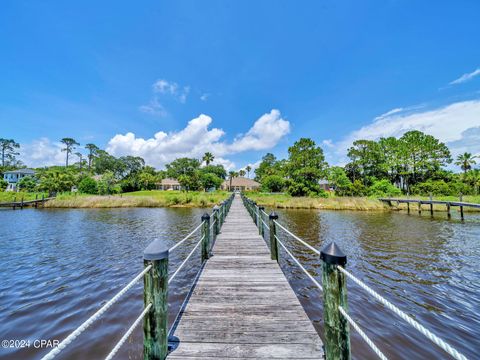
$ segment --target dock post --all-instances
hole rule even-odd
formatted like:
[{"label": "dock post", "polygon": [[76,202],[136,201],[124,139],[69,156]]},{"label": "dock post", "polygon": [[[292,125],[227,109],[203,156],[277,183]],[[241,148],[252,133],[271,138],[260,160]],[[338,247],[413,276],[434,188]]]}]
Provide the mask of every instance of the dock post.
[{"label": "dock post", "polygon": [[144,250],[144,267],[152,265],[152,269],[145,274],[144,279],[144,306],[153,305],[144,318],[143,326],[144,338],[144,360],[162,360],[166,359],[168,348],[168,335],[167,331],[168,319],[168,270],[169,250],[159,241],[154,241]]},{"label": "dock post", "polygon": [[45,203],[44,194],[42,194],[42,208],[44,208]]},{"label": "dock post", "polygon": [[22,195],[21,202],[21,210],[23,210],[24,204],[24,198]]},{"label": "dock post", "polygon": [[223,215],[225,206],[225,202],[223,201],[222,201],[220,206],[219,215],[220,221],[220,225],[223,225],[224,219],[223,221],[224,216]]},{"label": "dock post", "polygon": [[258,210],[256,202],[253,202],[252,213],[252,217],[255,224],[256,225],[258,226],[258,217],[257,212]]},{"label": "dock post", "polygon": [[270,240],[271,259],[274,260],[278,261],[278,246],[276,236],[276,229],[275,220],[279,219],[278,218],[278,215],[273,211],[272,211],[269,216]]},{"label": "dock post", "polygon": [[451,209],[450,209],[451,207],[449,202],[446,203],[447,211],[447,215],[448,219],[451,219]]},{"label": "dock post", "polygon": [[410,202],[407,202],[407,213],[410,214]]},{"label": "dock post", "polygon": [[433,202],[432,204],[433,198],[432,194],[431,192],[429,196],[430,200],[430,213],[432,217],[433,215]]},{"label": "dock post", "polygon": [[208,213],[204,213],[206,214],[202,215],[201,219],[203,223],[202,230],[202,263],[210,258],[210,216]]},{"label": "dock post", "polygon": [[14,196],[13,201],[13,210],[16,210],[16,196]]},{"label": "dock post", "polygon": [[[461,219],[463,222],[464,218],[464,215],[463,206],[460,206],[460,211]],[[461,192],[459,195],[459,201],[462,202],[463,200],[463,195]]]},{"label": "dock post", "polygon": [[348,313],[346,278],[344,274],[338,270],[338,265],[343,266],[347,263],[347,257],[333,241],[321,250],[320,258],[322,262],[323,304],[324,311],[325,341],[325,356],[326,360],[351,360],[350,341],[350,334],[348,320],[339,312],[339,305]]},{"label": "dock post", "polygon": [[260,234],[263,240],[264,237],[264,232],[263,217],[262,212],[263,212],[265,208],[262,206],[261,206],[257,209],[259,209],[259,236]]},{"label": "dock post", "polygon": [[421,214],[421,209],[422,211],[421,206],[421,200],[419,200],[418,205],[418,213]]},{"label": "dock post", "polygon": [[219,209],[220,209],[216,204],[213,208],[213,220],[215,224],[213,228],[214,232],[214,240],[216,237],[220,232],[220,228]]}]

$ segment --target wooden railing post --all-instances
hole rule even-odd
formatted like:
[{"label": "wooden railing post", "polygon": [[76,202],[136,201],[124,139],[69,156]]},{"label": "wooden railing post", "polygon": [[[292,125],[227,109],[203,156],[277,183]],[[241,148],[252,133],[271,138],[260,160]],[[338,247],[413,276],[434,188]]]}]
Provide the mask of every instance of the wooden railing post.
[{"label": "wooden railing post", "polygon": [[270,239],[270,244],[271,258],[272,260],[276,260],[278,263],[278,246],[276,236],[276,229],[275,220],[279,219],[278,218],[278,215],[273,211],[272,211],[269,216]]},{"label": "wooden railing post", "polygon": [[210,216],[208,213],[204,213],[206,214],[202,215],[201,219],[203,223],[202,232],[202,263],[210,258]]},{"label": "wooden railing post", "polygon": [[220,232],[220,226],[219,211],[220,209],[218,205],[215,205],[213,208],[213,218],[214,223],[215,223],[213,227],[214,233],[214,239],[216,239],[216,237]]},{"label": "wooden railing post", "polygon": [[257,214],[258,210],[256,202],[253,202],[252,205],[252,217],[255,224],[256,225],[258,226],[258,218]]},{"label": "wooden railing post", "polygon": [[325,339],[325,350],[326,360],[351,360],[350,341],[350,334],[348,321],[342,315],[339,310],[339,305],[348,313],[346,280],[345,275],[337,269],[337,265],[344,266],[348,260],[345,255],[336,244],[332,242],[324,247],[321,251],[322,269],[324,322],[325,329],[324,333]]},{"label": "wooden railing post", "polygon": [[[464,218],[464,215],[463,206],[460,206],[460,211],[461,219],[463,222]],[[463,200],[463,195],[461,192],[459,195],[459,201],[462,202]]]},{"label": "wooden railing post", "polygon": [[167,331],[168,317],[168,268],[169,250],[159,241],[154,241],[144,250],[144,267],[152,265],[152,269],[145,274],[144,279],[144,306],[152,305],[150,311],[145,315],[143,324],[144,340],[144,360],[165,360],[168,350],[168,335]]},{"label": "wooden railing post", "polygon": [[264,233],[263,216],[263,212],[265,208],[262,206],[261,206],[257,209],[259,209],[259,233],[264,239]]}]

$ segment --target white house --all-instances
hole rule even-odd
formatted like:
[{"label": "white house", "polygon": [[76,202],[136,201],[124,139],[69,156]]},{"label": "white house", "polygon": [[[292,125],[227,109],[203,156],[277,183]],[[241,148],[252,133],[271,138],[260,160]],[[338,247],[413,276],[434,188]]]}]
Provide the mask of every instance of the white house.
[{"label": "white house", "polygon": [[21,170],[5,171],[4,174],[4,180],[8,182],[8,187],[7,185],[6,191],[16,191],[17,189],[17,184],[20,180],[21,179],[27,176],[33,176],[35,175],[35,171],[31,169],[19,169]]}]

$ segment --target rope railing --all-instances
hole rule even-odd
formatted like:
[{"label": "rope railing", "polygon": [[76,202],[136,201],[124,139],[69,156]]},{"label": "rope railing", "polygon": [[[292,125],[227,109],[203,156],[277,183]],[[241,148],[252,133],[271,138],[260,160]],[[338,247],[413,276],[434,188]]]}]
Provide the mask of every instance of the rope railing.
[{"label": "rope railing", "polygon": [[313,247],[297,236],[291,232],[277,221],[275,219],[275,224],[292,237],[301,243],[309,249],[318,255],[320,255],[320,251],[319,251]]},{"label": "rope railing", "polygon": [[113,359],[113,358],[131,334],[133,331],[143,319],[148,312],[152,306],[152,305],[150,302],[130,327],[125,333],[119,341],[107,356],[104,360],[109,360]]},{"label": "rope railing", "polygon": [[348,314],[343,308],[344,307],[339,306],[338,308],[340,312],[350,324],[357,332],[360,336],[367,344],[378,357],[382,360],[388,360],[388,359],[381,351],[366,334],[359,326]]},{"label": "rope railing", "polygon": [[206,236],[202,236],[202,238],[200,239],[192,250],[180,265],[169,279],[168,282],[168,284],[170,284],[188,261],[195,251],[202,243],[205,237]]},{"label": "rope railing", "polygon": [[346,270],[341,266],[337,266],[340,271],[353,281],[360,287],[372,296],[386,307],[393,312],[398,316],[404,320],[415,329],[449,354],[453,357],[458,360],[467,360],[467,358],[447,343],[415,320],[383,297],[359,279],[352,274]]},{"label": "rope railing", "polygon": [[323,291],[323,287],[321,285],[305,268],[298,260],[287,248],[279,238],[275,235],[277,241],[282,247],[285,251],[300,268],[316,286],[322,291]]},{"label": "rope railing", "polygon": [[91,316],[61,342],[57,347],[53,349],[47,354],[41,360],[51,360],[70,344],[74,340],[82,333],[114,304],[139,280],[148,272],[152,269],[152,265],[148,266],[131,281],[110,300],[96,312]]},{"label": "rope railing", "polygon": [[[324,307],[324,318],[339,319],[335,312],[340,315],[347,321],[343,323],[336,323],[333,327],[325,320],[325,326],[329,328],[328,335],[326,331],[326,351],[335,355],[326,358],[350,358],[350,345],[348,325],[350,324],[378,357],[383,360],[388,359],[359,326],[348,314],[346,310],[346,295],[347,291],[345,277],[349,278],[378,301],[450,355],[457,360],[468,360],[465,356],[461,353],[383,297],[344,268],[346,257],[335,243],[328,244],[320,252],[277,221],[278,215],[273,212],[269,215],[254,202],[242,195],[243,201],[252,218],[259,228],[265,226],[270,232],[271,258],[278,261],[278,246],[280,246],[295,263],[319,289],[323,291]],[[316,280],[292,253],[276,234],[277,227],[319,256],[322,261],[322,278],[323,286]],[[270,224],[266,223],[263,219],[263,214],[269,218]],[[344,344],[335,343],[339,339],[344,339]],[[329,340],[329,334],[333,334]]]},{"label": "rope railing", "polygon": [[181,245],[193,235],[203,226],[203,222],[201,222],[197,227],[180,241],[170,248],[169,251],[171,252],[175,249]]}]

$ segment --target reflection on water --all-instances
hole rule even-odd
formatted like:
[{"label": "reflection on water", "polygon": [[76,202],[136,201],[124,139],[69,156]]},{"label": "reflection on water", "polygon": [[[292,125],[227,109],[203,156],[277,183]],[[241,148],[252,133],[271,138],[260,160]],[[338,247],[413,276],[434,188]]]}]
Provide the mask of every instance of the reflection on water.
[{"label": "reflection on water", "polygon": [[[478,311],[480,300],[480,215],[470,214],[465,223],[456,220],[448,221],[440,216],[436,217],[387,213],[313,211],[307,210],[290,210],[280,212],[280,222],[318,249],[334,240],[348,256],[347,268],[362,280],[470,358],[475,358],[480,348],[480,318]],[[428,359],[449,358],[446,354],[388,310],[369,297],[366,293],[349,281],[348,284],[350,311],[366,332],[391,359],[410,359],[423,358]],[[315,322],[318,332],[322,334],[322,317],[321,294],[288,259],[288,255],[283,254],[282,266],[311,318]],[[304,265],[321,280],[321,269],[318,257],[308,252],[302,245],[280,232],[282,238],[289,244]],[[376,357],[353,330],[352,346],[353,358],[367,359]]]},{"label": "reflection on water", "polygon": [[[199,223],[203,209],[138,209],[40,210],[28,209],[22,211],[0,210],[0,257],[2,280],[0,284],[0,339],[62,339],[98,309],[143,268],[142,253],[147,244],[157,237],[172,246]],[[468,214],[465,224],[456,220],[448,221],[443,218],[393,213],[337,212],[300,210],[280,211],[280,221],[316,248],[335,240],[348,256],[347,268],[379,292],[468,356],[474,359],[480,346],[480,317],[478,313],[480,298],[480,215]],[[352,316],[391,359],[448,358],[446,354],[368,296],[349,281],[349,303]],[[142,282],[133,288],[96,323],[72,343],[64,352],[64,359],[103,358],[143,309]],[[282,253],[282,267],[320,334],[322,330],[321,293],[307,280],[302,272]],[[200,263],[200,256],[196,254],[183,274],[172,285],[170,290],[171,316],[172,321]],[[318,257],[280,233],[299,260],[319,279],[321,274]],[[142,332],[140,326],[121,349],[117,358],[142,359]],[[29,349],[0,349],[0,358],[17,359],[35,359],[49,350]],[[353,330],[352,335],[353,358],[370,359],[375,357]],[[171,256],[171,272],[189,252],[195,239],[185,247],[180,247]]]}]

